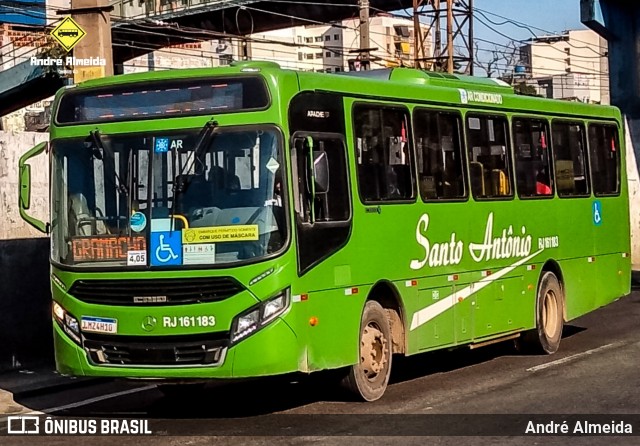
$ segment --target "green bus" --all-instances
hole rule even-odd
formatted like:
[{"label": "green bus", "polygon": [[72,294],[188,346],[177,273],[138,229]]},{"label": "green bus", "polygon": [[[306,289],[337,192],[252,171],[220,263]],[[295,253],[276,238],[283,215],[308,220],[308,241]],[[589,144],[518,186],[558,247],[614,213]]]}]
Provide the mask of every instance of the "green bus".
[{"label": "green bus", "polygon": [[[513,338],[523,348],[550,354],[558,349],[564,323],[630,293],[630,237],[622,120],[617,108],[520,96],[500,81],[398,68],[337,75],[286,70],[270,62],[239,62],[227,67],[142,73],[93,80],[59,91],[54,101],[49,143],[36,146],[20,159],[20,210],[24,219],[51,236],[51,280],[56,364],[61,374],[177,381],[252,377],[333,369],[344,370],[343,384],[364,401],[380,399],[387,386],[393,357],[459,346],[480,346]],[[47,150],[50,158],[51,223],[29,217],[30,171],[27,160]]]}]

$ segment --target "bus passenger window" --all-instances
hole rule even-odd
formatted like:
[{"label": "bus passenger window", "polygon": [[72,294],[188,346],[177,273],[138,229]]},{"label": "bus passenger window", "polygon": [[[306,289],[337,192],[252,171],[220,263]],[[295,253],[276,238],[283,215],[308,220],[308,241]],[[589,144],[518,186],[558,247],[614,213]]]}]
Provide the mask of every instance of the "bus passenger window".
[{"label": "bus passenger window", "polygon": [[513,123],[513,128],[515,151],[516,170],[515,174],[519,197],[553,196],[553,186],[551,178],[550,160],[548,143],[549,139],[549,133],[546,121],[535,119],[514,118]]},{"label": "bus passenger window", "polygon": [[585,134],[583,124],[575,122],[553,122],[552,127],[552,146],[554,155],[555,173],[558,195],[563,196],[584,196],[590,193],[587,175],[585,147]]},{"label": "bus passenger window", "polygon": [[418,181],[421,197],[425,200],[452,199],[466,197],[466,193],[463,172],[461,141],[460,136],[461,121],[458,114],[417,108],[414,112],[414,123],[418,170]]},{"label": "bus passenger window", "polygon": [[470,115],[467,119],[467,141],[469,154],[471,188],[475,198],[487,198],[508,197],[513,195],[511,184],[508,126],[506,118],[498,116]]},{"label": "bus passenger window", "polygon": [[588,132],[589,136],[589,146],[593,187],[595,196],[606,195],[617,195],[620,191],[620,161],[617,126],[612,125],[590,124]]},{"label": "bus passenger window", "polygon": [[356,149],[358,184],[360,196],[364,203],[372,202],[409,200],[414,197],[414,180],[412,176],[412,161],[409,137],[409,117],[407,111],[403,108],[361,104],[355,107],[353,116],[356,144]]}]

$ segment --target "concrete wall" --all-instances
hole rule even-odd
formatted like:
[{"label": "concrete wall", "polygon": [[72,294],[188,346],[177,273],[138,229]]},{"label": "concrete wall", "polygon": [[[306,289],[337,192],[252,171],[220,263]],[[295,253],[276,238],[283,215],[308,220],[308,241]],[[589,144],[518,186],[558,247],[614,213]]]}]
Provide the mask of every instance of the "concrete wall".
[{"label": "concrete wall", "polygon": [[626,125],[627,165],[627,170],[629,190],[630,210],[631,238],[631,242],[632,262],[635,270],[640,270],[640,176],[638,167],[640,162],[640,132],[640,119],[627,119]]},{"label": "concrete wall", "polygon": [[[52,364],[53,354],[51,332],[49,277],[49,238],[24,223],[18,212],[18,160],[21,155],[37,143],[47,140],[48,135],[41,133],[12,133],[0,132],[0,371],[13,368],[29,367],[44,364]],[[31,214],[46,221],[48,217],[48,156],[42,155],[32,161],[32,205]]]},{"label": "concrete wall", "polygon": [[630,203],[630,214],[632,237],[632,260],[635,269],[640,269],[640,194],[639,190],[640,154],[640,44],[640,6],[635,2],[622,2],[614,0],[580,0],[581,10],[581,19],[583,23],[593,29],[609,41],[609,66],[611,103],[619,107],[627,120],[627,170],[629,177]]},{"label": "concrete wall", "polygon": [[49,238],[0,240],[0,371],[45,365],[53,366],[53,349],[51,317],[51,301],[49,285],[49,265],[48,261],[49,245]]},{"label": "concrete wall", "polygon": [[[38,237],[45,236],[24,222],[19,215],[18,202],[19,185],[18,170],[18,160],[24,153],[37,144],[48,139],[48,134],[28,132],[19,133],[7,132],[0,132],[0,240],[7,239]],[[44,154],[31,160],[32,186],[31,207],[30,214],[39,219],[47,221],[49,212],[48,189],[49,182],[48,167],[48,157]]]}]

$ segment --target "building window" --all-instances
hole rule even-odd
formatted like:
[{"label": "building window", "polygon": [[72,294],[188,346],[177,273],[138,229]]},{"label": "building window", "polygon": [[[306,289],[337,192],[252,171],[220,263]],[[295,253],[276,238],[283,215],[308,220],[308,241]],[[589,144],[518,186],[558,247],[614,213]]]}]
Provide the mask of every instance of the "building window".
[{"label": "building window", "polygon": [[315,38],[315,42],[322,42],[323,40],[322,36],[316,36]]},{"label": "building window", "polygon": [[298,60],[301,61],[302,61],[304,57],[303,53],[300,53],[299,51],[298,56]]},{"label": "building window", "polygon": [[330,51],[327,51],[325,54],[326,57],[329,58],[332,56]]},{"label": "building window", "polygon": [[597,196],[606,195],[615,195],[619,193],[620,189],[620,159],[617,127],[611,125],[591,124],[589,127],[589,141],[590,163],[593,185],[594,194]]},{"label": "building window", "polygon": [[340,40],[340,35],[338,34],[334,34],[334,40]]},{"label": "building window", "polygon": [[331,37],[330,35],[325,35],[324,38],[325,41],[330,41]]},{"label": "building window", "polygon": [[313,38],[311,37],[305,37],[305,42],[308,43],[313,43]]},{"label": "building window", "polygon": [[307,53],[306,55],[305,53],[305,58],[308,59],[313,59],[314,57],[315,56],[311,53]]},{"label": "building window", "polygon": [[519,197],[552,196],[554,187],[551,178],[550,158],[548,145],[549,137],[548,125],[546,121],[534,119],[513,119],[514,148],[516,165],[515,174]]},{"label": "building window", "polygon": [[467,115],[467,143],[469,154],[471,188],[475,198],[487,198],[508,197],[513,195],[510,178],[509,142],[507,121],[505,117],[484,115]]},{"label": "building window", "polygon": [[322,59],[323,57],[323,53],[321,52],[319,52],[315,54],[315,58],[318,59]]},{"label": "building window", "polygon": [[418,170],[418,181],[421,197],[425,200],[464,198],[466,194],[464,178],[461,121],[460,116],[455,113],[419,109],[414,112],[413,117]]},{"label": "building window", "polygon": [[357,172],[359,194],[364,203],[388,201],[397,201],[410,200],[414,198],[411,152],[408,138],[409,130],[409,115],[406,108],[359,104],[355,107],[353,117],[356,142]]},{"label": "building window", "polygon": [[585,196],[590,194],[587,173],[585,138],[585,133],[583,124],[576,122],[554,122],[552,125],[552,146],[554,157],[556,184],[559,196]]}]

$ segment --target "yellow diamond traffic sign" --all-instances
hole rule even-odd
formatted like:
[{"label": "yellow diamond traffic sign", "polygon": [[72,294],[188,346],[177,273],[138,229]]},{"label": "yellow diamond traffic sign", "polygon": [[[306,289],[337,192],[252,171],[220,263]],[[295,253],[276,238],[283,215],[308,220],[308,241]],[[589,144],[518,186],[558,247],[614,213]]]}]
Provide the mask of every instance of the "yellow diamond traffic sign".
[{"label": "yellow diamond traffic sign", "polygon": [[70,51],[87,33],[70,17],[65,17],[50,34],[65,50]]}]

